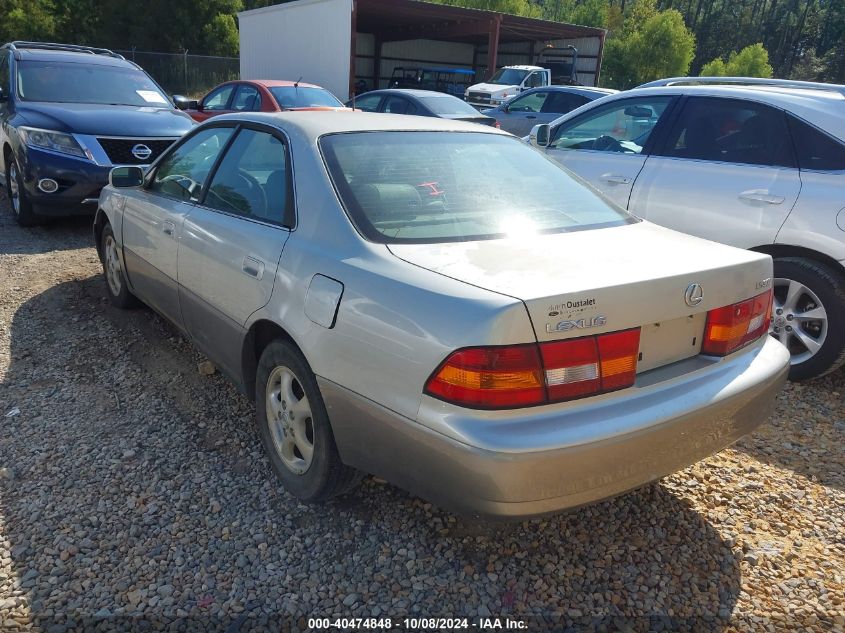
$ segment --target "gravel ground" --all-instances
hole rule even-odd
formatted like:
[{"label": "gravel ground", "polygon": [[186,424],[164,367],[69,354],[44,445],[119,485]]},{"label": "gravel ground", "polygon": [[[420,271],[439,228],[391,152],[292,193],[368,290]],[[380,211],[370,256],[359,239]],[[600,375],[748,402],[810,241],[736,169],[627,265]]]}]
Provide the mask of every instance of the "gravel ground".
[{"label": "gravel ground", "polygon": [[484,523],[456,517],[383,482],[368,477],[357,491],[327,507],[304,506],[280,490],[273,478],[252,424],[253,406],[218,375],[204,376],[196,369],[203,357],[149,309],[121,313],[107,304],[87,220],[61,222],[35,229],[19,229],[12,221],[3,201],[0,226],[0,628],[57,631],[95,625],[101,628],[189,626],[243,630],[263,624],[303,629],[311,616],[482,616],[490,614],[527,618],[529,630],[578,630],[601,624],[607,630],[843,630],[845,623],[845,477],[842,442],[845,431],[845,372],[786,388],[769,423],[731,449],[638,492],[557,517],[514,524]]}]

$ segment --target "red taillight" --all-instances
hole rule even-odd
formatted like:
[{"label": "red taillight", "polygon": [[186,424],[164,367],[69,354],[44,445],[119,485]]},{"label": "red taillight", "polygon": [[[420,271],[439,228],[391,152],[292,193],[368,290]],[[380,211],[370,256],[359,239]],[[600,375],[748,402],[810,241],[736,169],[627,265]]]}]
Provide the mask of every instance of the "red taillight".
[{"label": "red taillight", "polygon": [[631,330],[550,343],[482,348],[469,348],[455,352],[438,368],[426,384],[426,393],[457,404],[474,408],[513,408],[574,399],[624,388],[633,385],[635,381],[640,329]]},{"label": "red taillight", "polygon": [[750,299],[735,304],[712,310],[708,312],[704,339],[702,345],[702,353],[717,356],[723,356],[731,353],[749,344],[758,339],[768,331],[772,300],[772,289]]},{"label": "red taillight", "polygon": [[457,351],[450,355],[429,380],[426,386],[426,392],[447,401],[476,408],[512,408],[539,404],[545,401],[545,391],[537,346],[531,344],[502,347],[472,348]]}]

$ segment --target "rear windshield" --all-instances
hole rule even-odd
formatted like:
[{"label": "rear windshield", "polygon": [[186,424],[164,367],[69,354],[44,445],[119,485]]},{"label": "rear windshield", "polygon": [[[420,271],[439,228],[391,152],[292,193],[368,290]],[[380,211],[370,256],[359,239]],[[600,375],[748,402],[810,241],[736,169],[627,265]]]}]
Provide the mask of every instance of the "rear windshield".
[{"label": "rear windshield", "polygon": [[405,131],[399,132],[369,132],[328,135],[321,139],[320,145],[327,167],[342,201],[354,224],[367,239],[382,243],[447,242],[482,240],[537,233],[552,233],[620,225],[635,221],[631,216],[613,206],[558,165],[518,139],[501,134]]},{"label": "rear windshield", "polygon": [[442,96],[429,96],[419,97],[419,100],[434,113],[441,116],[454,116],[465,115],[478,116],[479,112],[469,104],[455,97],[446,95]]},{"label": "rear windshield", "polygon": [[286,86],[284,87],[270,87],[269,90],[281,108],[335,107],[343,107],[343,104],[331,93],[324,89],[311,87],[300,87]]},{"label": "rear windshield", "polygon": [[173,107],[155,82],[141,70],[128,66],[110,66],[69,62],[19,61],[17,68],[17,79],[18,93],[21,99],[29,101],[142,106],[165,108]]}]

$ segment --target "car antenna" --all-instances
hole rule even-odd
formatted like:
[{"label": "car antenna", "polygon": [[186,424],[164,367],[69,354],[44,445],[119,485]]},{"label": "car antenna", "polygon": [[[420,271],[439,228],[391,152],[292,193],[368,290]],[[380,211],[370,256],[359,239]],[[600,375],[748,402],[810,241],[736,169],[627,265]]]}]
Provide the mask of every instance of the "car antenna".
[{"label": "car antenna", "polygon": [[301,77],[294,83],[294,86],[297,90],[299,84],[302,80],[303,76],[299,76]]}]

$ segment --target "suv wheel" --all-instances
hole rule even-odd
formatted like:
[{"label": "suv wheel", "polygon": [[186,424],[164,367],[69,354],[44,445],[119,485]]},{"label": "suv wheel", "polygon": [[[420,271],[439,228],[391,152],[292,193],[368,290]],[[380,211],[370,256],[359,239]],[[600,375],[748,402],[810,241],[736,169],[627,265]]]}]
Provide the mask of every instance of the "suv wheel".
[{"label": "suv wheel", "polygon": [[802,380],[823,375],[837,369],[845,360],[845,279],[843,275],[818,262],[801,258],[780,258],[774,260],[774,303],[770,334],[786,346],[791,354],[790,380]]},{"label": "suv wheel", "polygon": [[259,433],[274,472],[289,493],[304,501],[323,501],[347,491],[360,481],[361,473],[344,465],[341,461],[334,440],[328,416],[314,374],[297,348],[286,340],[277,340],[266,346],[259,361],[256,384],[256,414]]},{"label": "suv wheel", "polygon": [[10,155],[7,162],[8,166],[6,177],[7,193],[11,208],[17,222],[21,226],[33,226],[40,223],[41,218],[33,213],[32,206],[23,183],[23,177],[15,158]]}]

